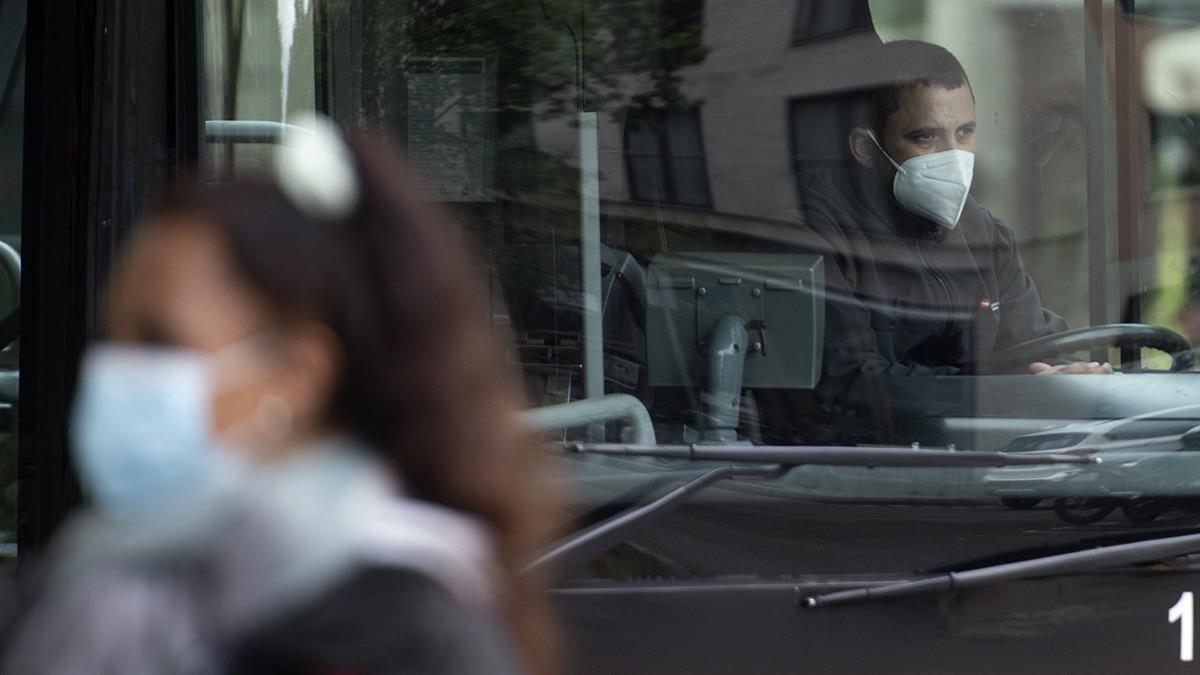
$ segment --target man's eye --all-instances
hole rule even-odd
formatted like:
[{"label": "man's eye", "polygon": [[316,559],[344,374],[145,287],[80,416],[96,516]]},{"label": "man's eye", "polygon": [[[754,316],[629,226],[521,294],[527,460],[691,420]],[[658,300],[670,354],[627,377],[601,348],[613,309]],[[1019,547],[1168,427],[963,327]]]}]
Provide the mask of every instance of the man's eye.
[{"label": "man's eye", "polygon": [[965,129],[959,130],[958,135],[961,137],[969,137],[973,135],[976,130],[972,128],[968,128],[970,129]]}]

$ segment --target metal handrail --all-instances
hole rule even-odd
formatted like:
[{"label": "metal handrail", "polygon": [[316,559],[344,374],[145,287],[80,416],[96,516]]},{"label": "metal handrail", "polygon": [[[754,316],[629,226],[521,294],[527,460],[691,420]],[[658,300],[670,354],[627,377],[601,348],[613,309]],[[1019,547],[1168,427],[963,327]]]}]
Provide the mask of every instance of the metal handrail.
[{"label": "metal handrail", "polygon": [[8,278],[10,288],[12,289],[12,305],[14,306],[19,303],[20,293],[21,271],[22,265],[20,255],[14,247],[0,240],[0,268]]},{"label": "metal handrail", "polygon": [[612,394],[604,396],[526,410],[520,413],[524,422],[538,432],[550,432],[583,427],[602,422],[624,420],[630,423],[631,441],[639,445],[655,445],[656,439],[650,415],[643,403],[635,397],[627,394]]},{"label": "metal handrail", "polygon": [[205,141],[209,143],[262,143],[266,144],[279,143],[286,133],[296,132],[313,133],[310,129],[296,125],[270,120],[206,120],[205,125]]}]

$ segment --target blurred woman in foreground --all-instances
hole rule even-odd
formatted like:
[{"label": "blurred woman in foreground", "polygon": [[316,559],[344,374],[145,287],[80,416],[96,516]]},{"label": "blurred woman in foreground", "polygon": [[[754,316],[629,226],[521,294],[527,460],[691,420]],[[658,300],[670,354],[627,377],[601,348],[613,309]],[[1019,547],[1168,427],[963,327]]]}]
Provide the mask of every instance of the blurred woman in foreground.
[{"label": "blurred woman in foreground", "polygon": [[344,144],[328,122],[313,120],[317,132],[296,134],[277,152],[276,175],[261,182],[183,186],[147,219],[115,278],[108,311],[108,342],[91,348],[84,360],[72,434],[77,471],[95,506],[60,535],[40,594],[11,640],[5,672],[339,672],[552,672],[555,664],[548,613],[535,579],[519,572],[546,534],[553,507],[539,490],[535,443],[513,420],[519,402],[486,319],[486,307],[452,223],[417,194],[396,156],[379,142]]}]

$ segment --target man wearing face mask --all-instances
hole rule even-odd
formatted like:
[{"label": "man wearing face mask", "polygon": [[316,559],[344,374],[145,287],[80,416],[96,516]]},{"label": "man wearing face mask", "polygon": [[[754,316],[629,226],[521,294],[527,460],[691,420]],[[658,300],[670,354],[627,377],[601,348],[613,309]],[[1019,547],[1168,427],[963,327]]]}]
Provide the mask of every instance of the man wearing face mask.
[{"label": "man wearing face mask", "polygon": [[[885,44],[869,61],[886,69],[885,84],[857,99],[847,138],[851,161],[844,174],[810,176],[801,191],[810,248],[825,255],[828,294],[824,371],[818,394],[822,402],[844,412],[878,406],[884,376],[949,375],[974,372],[993,352],[1068,328],[1064,320],[1042,306],[1035,284],[1025,271],[1011,230],[969,196],[975,162],[975,97],[962,65],[947,51],[928,43],[905,41]],[[1112,372],[1108,364],[1082,362],[1061,364],[1033,363],[1027,369],[1036,374]]]}]

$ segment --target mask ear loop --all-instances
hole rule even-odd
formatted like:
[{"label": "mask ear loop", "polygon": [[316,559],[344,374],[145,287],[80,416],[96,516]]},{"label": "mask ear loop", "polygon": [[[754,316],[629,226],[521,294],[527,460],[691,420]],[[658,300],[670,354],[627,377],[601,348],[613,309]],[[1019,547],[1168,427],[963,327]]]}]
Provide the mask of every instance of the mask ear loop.
[{"label": "mask ear loop", "polygon": [[896,163],[890,155],[884,150],[874,134],[872,130],[868,129],[866,133],[886,159],[892,164],[897,171],[905,175],[907,172],[900,164]]},{"label": "mask ear loop", "polygon": [[242,367],[246,362],[248,352],[262,350],[281,338],[279,329],[271,328],[241,339],[204,355],[210,365],[217,369],[224,369],[226,376],[220,384],[214,382],[213,393],[218,395],[234,391],[267,378],[279,371],[275,368],[257,372],[253,367]]}]

